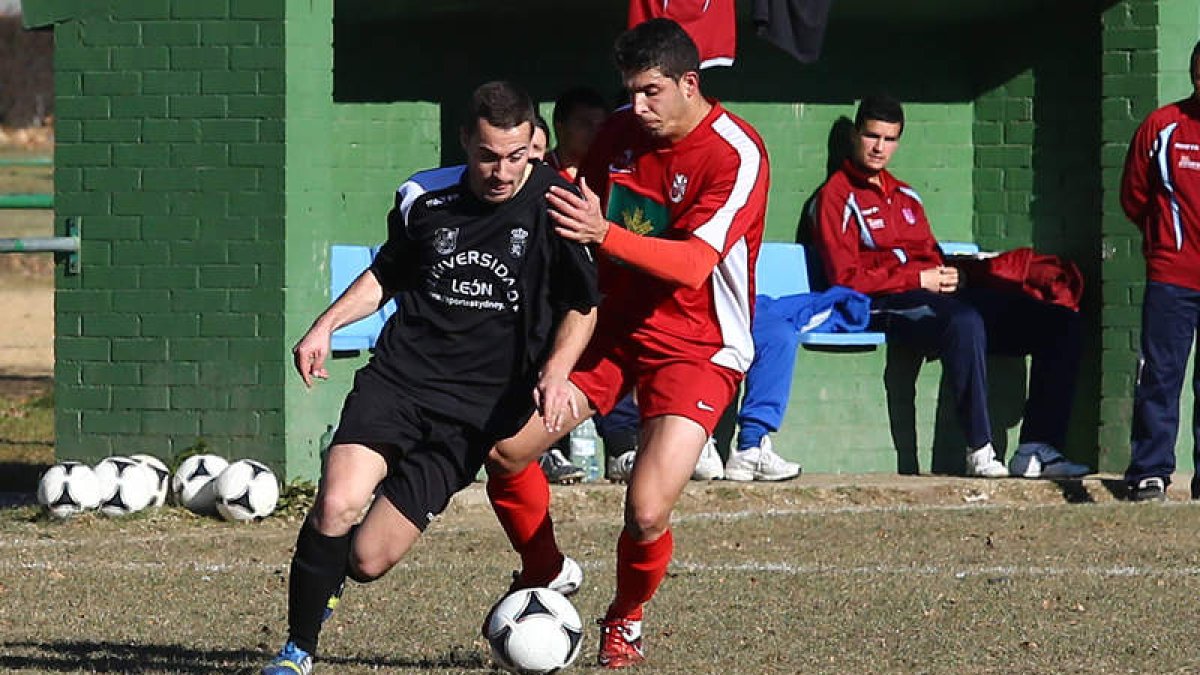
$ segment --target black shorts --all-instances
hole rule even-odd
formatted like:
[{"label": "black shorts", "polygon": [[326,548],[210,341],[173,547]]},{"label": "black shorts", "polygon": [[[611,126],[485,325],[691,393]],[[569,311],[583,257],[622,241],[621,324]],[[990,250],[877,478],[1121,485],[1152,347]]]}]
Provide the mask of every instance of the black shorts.
[{"label": "black shorts", "polygon": [[390,500],[403,515],[422,531],[446,508],[451,497],[474,481],[496,437],[472,425],[423,408],[414,397],[366,368],[356,374],[353,388],[346,398],[332,444],[363,444],[383,453],[389,465],[388,473],[378,493]]}]

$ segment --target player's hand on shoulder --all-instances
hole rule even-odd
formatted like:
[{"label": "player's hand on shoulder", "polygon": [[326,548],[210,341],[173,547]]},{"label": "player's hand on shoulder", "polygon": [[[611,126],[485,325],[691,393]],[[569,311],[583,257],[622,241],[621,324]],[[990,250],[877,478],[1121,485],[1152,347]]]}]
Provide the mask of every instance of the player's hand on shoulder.
[{"label": "player's hand on shoulder", "polygon": [[550,209],[550,214],[556,225],[555,231],[562,237],[583,244],[600,244],[608,233],[609,224],[602,214],[599,197],[587,184],[586,180],[581,178],[578,188],[579,194],[561,186],[551,186],[546,196]]},{"label": "player's hand on shoulder", "polygon": [[328,379],[328,372],[324,365],[330,350],[330,342],[331,332],[320,326],[314,325],[292,349],[294,366],[307,387],[311,387],[315,378]]}]

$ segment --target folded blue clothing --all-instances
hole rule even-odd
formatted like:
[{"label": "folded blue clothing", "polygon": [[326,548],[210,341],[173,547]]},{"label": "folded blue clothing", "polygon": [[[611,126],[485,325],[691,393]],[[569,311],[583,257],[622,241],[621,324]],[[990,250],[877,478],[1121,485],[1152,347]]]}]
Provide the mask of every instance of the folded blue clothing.
[{"label": "folded blue clothing", "polygon": [[761,295],[756,298],[755,324],[761,321],[787,321],[798,333],[847,333],[860,332],[866,329],[870,320],[870,297],[843,286],[834,286],[824,291],[788,295],[777,298]]}]

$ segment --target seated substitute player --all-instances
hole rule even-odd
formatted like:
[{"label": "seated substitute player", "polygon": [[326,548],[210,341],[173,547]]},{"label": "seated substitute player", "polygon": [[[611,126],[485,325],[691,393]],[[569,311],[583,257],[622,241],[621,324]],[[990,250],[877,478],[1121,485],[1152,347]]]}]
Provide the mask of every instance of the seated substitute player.
[{"label": "seated substitute player", "polygon": [[642,418],[641,439],[627,487],[623,529],[617,543],[616,594],[600,624],[599,664],[612,669],[643,662],[642,611],[664,578],[674,548],[669,517],[698,460],[701,450],[730,401],[752,355],[750,325],[754,294],[752,273],[761,242],[769,179],[767,156],[760,138],[750,125],[701,94],[697,48],[685,31],[673,21],[655,18],[622,33],[615,43],[615,59],[632,103],[612,116],[598,135],[581,172],[582,198],[562,188],[551,188],[548,199],[561,236],[600,246],[603,301],[595,335],[570,377],[576,414],[559,419],[533,419],[514,437],[498,443],[489,466],[488,496],[523,564],[514,586],[539,586],[563,572],[565,559],[555,542],[549,511],[549,488],[533,461],[548,444],[595,411],[608,412],[627,391],[636,389]]},{"label": "seated substitute player", "polygon": [[[901,103],[887,96],[871,96],[862,100],[855,116],[851,155],[818,191],[814,236],[830,283],[871,296],[871,330],[886,332],[889,341],[905,344],[925,355],[939,357],[952,387],[957,411],[967,441],[966,474],[994,479],[1012,474],[1028,477],[1071,478],[1089,474],[1088,467],[1071,462],[1059,452],[1066,436],[1081,355],[1079,313],[1067,308],[1043,302],[1021,292],[960,285],[959,269],[945,264],[917,193],[886,170],[905,126]],[[1018,447],[1007,469],[994,453],[987,399],[986,353],[1032,355],[1029,388]]]},{"label": "seated substitute player", "polygon": [[[539,408],[541,418],[556,420],[567,410],[572,394],[565,379],[591,335],[598,298],[595,265],[589,250],[554,233],[544,194],[552,186],[574,190],[550,168],[528,161],[534,107],[526,94],[509,82],[489,82],[475,90],[460,132],[468,164],[417,173],[400,186],[388,219],[388,240],[372,264],[316,321],[294,349],[295,366],[307,386],[325,375],[332,331],[372,312],[395,295],[401,307],[382,330],[373,358],[356,375],[324,467],[315,503],[300,530],[290,571],[287,642],[263,675],[306,675],[311,671],[322,621],[347,576],[364,583],[375,579],[394,566],[455,493],[473,480],[494,442],[513,433]],[[354,524],[378,487],[378,494],[360,525]]]}]

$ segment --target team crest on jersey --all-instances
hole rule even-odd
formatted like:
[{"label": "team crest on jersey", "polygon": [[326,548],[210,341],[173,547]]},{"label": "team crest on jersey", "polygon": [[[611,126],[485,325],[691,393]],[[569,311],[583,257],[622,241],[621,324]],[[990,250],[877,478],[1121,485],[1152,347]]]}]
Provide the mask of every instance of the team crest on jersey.
[{"label": "team crest on jersey", "polygon": [[685,194],[687,188],[688,182],[687,176],[681,173],[676,173],[673,179],[669,195],[670,199],[673,203],[677,203],[681,202]]},{"label": "team crest on jersey", "polygon": [[523,256],[526,251],[529,231],[523,228],[517,228],[510,231],[509,250],[509,254],[514,258],[519,258]]},{"label": "team crest on jersey", "polygon": [[434,245],[435,249],[439,254],[444,255],[450,254],[456,249],[458,233],[458,228],[440,228],[435,232],[434,241]]},{"label": "team crest on jersey", "polygon": [[902,214],[906,222],[911,225],[915,224],[916,220],[914,212],[908,207],[902,207]]}]

